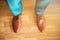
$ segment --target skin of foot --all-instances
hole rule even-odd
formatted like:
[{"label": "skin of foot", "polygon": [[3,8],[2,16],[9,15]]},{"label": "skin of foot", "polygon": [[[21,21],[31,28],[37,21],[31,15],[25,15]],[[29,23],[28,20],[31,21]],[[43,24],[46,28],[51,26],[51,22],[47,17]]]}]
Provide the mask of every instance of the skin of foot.
[{"label": "skin of foot", "polygon": [[18,32],[20,30],[21,24],[21,15],[17,15],[19,16],[13,16],[12,23],[12,25],[14,32]]},{"label": "skin of foot", "polygon": [[46,20],[44,16],[45,15],[38,15],[37,18],[37,24],[40,31],[43,32],[44,29],[46,25]]}]

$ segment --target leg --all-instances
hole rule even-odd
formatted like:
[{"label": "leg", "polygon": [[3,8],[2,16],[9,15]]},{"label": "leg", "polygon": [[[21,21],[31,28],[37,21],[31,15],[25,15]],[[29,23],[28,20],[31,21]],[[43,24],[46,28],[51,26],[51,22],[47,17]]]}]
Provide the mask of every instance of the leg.
[{"label": "leg", "polygon": [[21,25],[22,24],[18,24],[22,22],[20,20],[22,19],[19,19],[19,16],[22,12],[22,5],[21,0],[6,0],[7,3],[13,15],[12,25],[15,32],[17,32],[19,29]]},{"label": "leg", "polygon": [[38,21],[37,19],[38,23],[37,21],[38,25],[38,26],[41,32],[43,31],[45,24],[45,19],[43,15],[43,14],[47,7],[50,2],[50,0],[36,0],[36,10]]}]

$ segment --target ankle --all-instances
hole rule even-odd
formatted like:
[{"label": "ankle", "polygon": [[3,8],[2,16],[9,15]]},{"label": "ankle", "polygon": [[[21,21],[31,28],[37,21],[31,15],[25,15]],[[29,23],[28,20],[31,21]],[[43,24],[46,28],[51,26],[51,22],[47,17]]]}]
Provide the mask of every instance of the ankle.
[{"label": "ankle", "polygon": [[19,15],[17,16],[13,16],[13,19],[19,19]]},{"label": "ankle", "polygon": [[42,19],[43,15],[37,15],[37,19],[39,20]]}]

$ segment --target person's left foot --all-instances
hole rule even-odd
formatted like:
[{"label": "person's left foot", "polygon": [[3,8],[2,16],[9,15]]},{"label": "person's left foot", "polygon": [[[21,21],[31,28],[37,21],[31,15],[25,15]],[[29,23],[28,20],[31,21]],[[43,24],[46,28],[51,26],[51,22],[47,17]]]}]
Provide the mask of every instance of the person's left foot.
[{"label": "person's left foot", "polygon": [[43,15],[41,16],[36,17],[39,18],[37,20],[37,24],[40,31],[43,32],[44,28],[46,24],[46,21],[44,16]]}]

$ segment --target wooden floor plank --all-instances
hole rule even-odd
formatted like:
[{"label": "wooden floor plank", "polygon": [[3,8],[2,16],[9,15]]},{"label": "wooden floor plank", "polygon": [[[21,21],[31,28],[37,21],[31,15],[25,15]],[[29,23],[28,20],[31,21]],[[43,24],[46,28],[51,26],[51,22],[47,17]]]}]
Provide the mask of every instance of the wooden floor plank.
[{"label": "wooden floor plank", "polygon": [[21,21],[22,19],[22,25],[20,31],[18,33],[14,33],[12,27],[11,20],[12,22],[12,17],[13,17],[11,12],[8,7],[5,1],[3,0],[1,0],[0,3],[0,40],[60,40],[60,1],[59,3],[60,0],[52,0],[52,1],[45,12],[45,16],[47,21],[45,29],[43,33],[41,33],[38,29],[37,25],[36,24],[36,15],[34,10],[35,6],[35,1],[37,0],[22,0],[23,8],[22,17]]}]

